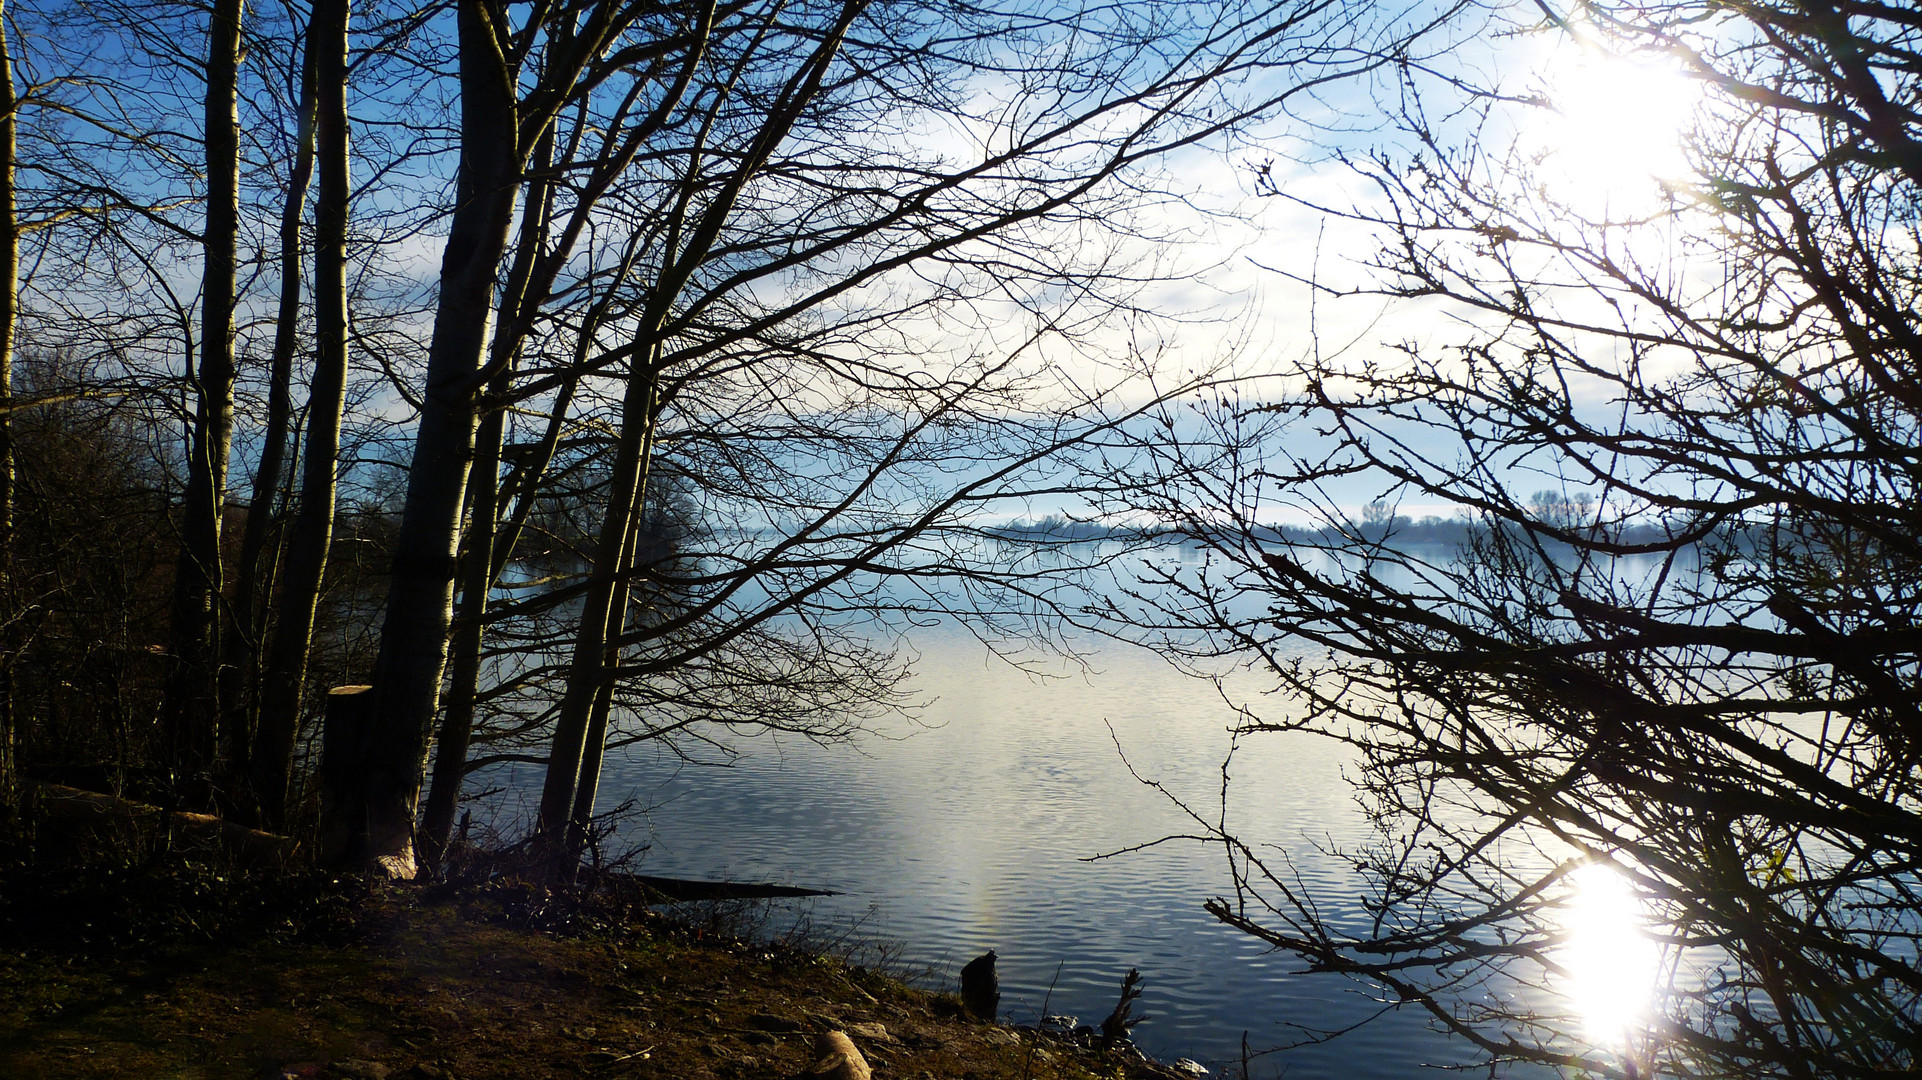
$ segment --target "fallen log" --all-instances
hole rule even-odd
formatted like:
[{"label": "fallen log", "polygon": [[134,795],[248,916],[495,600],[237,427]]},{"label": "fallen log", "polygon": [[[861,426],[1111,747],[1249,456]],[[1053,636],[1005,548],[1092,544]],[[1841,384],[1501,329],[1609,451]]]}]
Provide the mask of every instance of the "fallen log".
[{"label": "fallen log", "polygon": [[648,875],[628,874],[623,876],[661,898],[663,902],[746,899],[784,898],[839,895],[835,891],[762,883],[751,883],[681,879]]},{"label": "fallen log", "polygon": [[287,860],[298,850],[298,842],[292,838],[250,828],[207,814],[185,811],[166,811],[159,807],[59,784],[23,779],[21,786],[28,812],[69,827],[83,827],[99,836],[109,829],[168,828],[175,839],[189,845],[222,850],[244,862],[255,864],[277,863]]}]

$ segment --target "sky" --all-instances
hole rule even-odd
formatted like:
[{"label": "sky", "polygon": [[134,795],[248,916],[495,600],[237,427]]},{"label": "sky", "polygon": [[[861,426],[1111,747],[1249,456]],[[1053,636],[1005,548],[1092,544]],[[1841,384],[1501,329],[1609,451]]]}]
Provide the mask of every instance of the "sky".
[{"label": "sky", "polygon": [[[1339,213],[1353,207],[1372,210],[1380,201],[1364,178],[1334,158],[1397,145],[1398,136],[1382,110],[1398,90],[1391,81],[1342,83],[1242,132],[1189,147],[1165,161],[1154,181],[1163,195],[1143,212],[1142,225],[1156,238],[1118,256],[1137,259],[1160,279],[1145,287],[1140,303],[1158,317],[1118,321],[1073,349],[1045,339],[1029,358],[1054,364],[1063,381],[1079,387],[1115,382],[1118,358],[1151,355],[1173,375],[1220,366],[1243,376],[1273,372],[1311,355],[1374,364],[1392,356],[1391,345],[1446,343],[1460,335],[1464,311],[1444,304],[1336,296],[1305,284],[1307,278],[1336,291],[1364,287],[1372,280],[1368,262],[1381,240],[1376,231]],[[1515,106],[1505,136],[1542,161],[1544,181],[1569,200],[1608,204],[1676,167],[1676,131],[1687,115],[1689,86],[1672,72],[1641,62],[1612,60],[1540,35],[1500,39],[1481,34],[1438,60],[1456,74],[1501,75],[1504,86],[1553,99],[1553,107]],[[414,302],[425,303],[440,269],[439,226],[383,238],[387,273],[415,283]],[[1033,316],[985,310],[969,322],[927,328],[929,334],[979,334],[979,339],[946,343],[957,350],[1012,351],[1033,334]],[[366,67],[356,137],[368,146],[400,137],[380,111],[397,90],[376,67]],[[446,179],[444,151],[408,159],[402,188],[424,192]],[[396,209],[362,162],[356,181],[369,185],[359,202],[365,222],[375,210]],[[395,313],[393,327],[423,338],[429,312]],[[178,295],[193,295],[199,268],[183,259],[172,283]],[[1006,91],[985,80],[976,90],[984,118]],[[390,391],[371,406],[377,414],[405,415],[405,402]],[[1338,499],[1356,508],[1381,493],[1361,485]],[[1443,505],[1410,504],[1403,511],[1417,517],[1448,511]],[[1256,191],[1256,169],[1266,168],[1277,194]],[[1274,89],[1256,80],[1243,89],[1254,94]],[[270,305],[271,288],[257,287],[253,295]],[[1147,391],[1123,387],[1123,401]]]}]

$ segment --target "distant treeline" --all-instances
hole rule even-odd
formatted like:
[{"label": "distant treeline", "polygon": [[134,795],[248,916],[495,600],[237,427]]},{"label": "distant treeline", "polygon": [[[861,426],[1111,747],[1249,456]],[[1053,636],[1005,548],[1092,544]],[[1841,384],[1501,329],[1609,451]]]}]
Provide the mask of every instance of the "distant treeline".
[{"label": "distant treeline", "polygon": [[[1334,547],[1359,543],[1406,547],[1463,545],[1489,527],[1472,517],[1430,515],[1418,519],[1406,516],[1365,513],[1363,519],[1315,524],[1266,524],[1236,531],[1239,539],[1264,544]],[[1007,539],[1030,543],[1078,543],[1113,542],[1175,544],[1199,544],[1222,538],[1198,536],[1191,531],[1150,524],[1124,524],[1068,518],[1060,514],[1033,520],[1015,521],[990,531]],[[1633,523],[1609,527],[1608,540],[1615,545],[1659,547],[1673,538],[1671,532],[1654,523]]]}]

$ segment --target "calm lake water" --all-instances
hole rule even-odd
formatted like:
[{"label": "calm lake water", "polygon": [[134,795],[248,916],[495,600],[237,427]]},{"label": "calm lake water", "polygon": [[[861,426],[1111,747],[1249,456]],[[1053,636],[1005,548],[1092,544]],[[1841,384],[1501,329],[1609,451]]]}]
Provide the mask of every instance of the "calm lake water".
[{"label": "calm lake water", "polygon": [[[644,746],[606,764],[602,805],[627,797],[650,809],[623,839],[650,845],[636,869],[665,876],[775,882],[832,889],[840,894],[800,906],[814,925],[899,943],[901,963],[951,987],[961,964],[991,947],[998,952],[1003,1012],[1016,1022],[1034,1023],[1045,1010],[1095,1024],[1113,1007],[1123,972],[1137,966],[1146,978],[1136,1042],[1157,1058],[1192,1057],[1218,1075],[1239,1058],[1244,1035],[1256,1052],[1302,1041],[1305,1029],[1341,1029],[1383,1008],[1364,988],[1336,977],[1298,975],[1299,963],[1219,924],[1202,910],[1203,900],[1232,892],[1220,850],[1180,840],[1094,862],[1089,858],[1189,830],[1182,812],[1130,774],[1126,760],[1210,817],[1219,813],[1230,713],[1209,685],[1184,676],[1144,650],[1104,644],[1086,675],[1058,666],[1059,679],[1038,680],[995,659],[964,633],[920,636],[916,689],[934,699],[918,726],[899,721],[850,743],[827,746],[763,737],[732,742],[744,755],[730,768],[694,767]],[[1357,884],[1315,845],[1359,843],[1367,835],[1333,747],[1304,736],[1267,736],[1244,743],[1233,760],[1227,817],[1239,834],[1284,848],[1314,893],[1356,911]],[[1465,1062],[1465,1049],[1428,1030],[1417,1015],[1392,1013],[1331,1043],[1275,1051],[1254,1061],[1254,1076],[1371,1078],[1407,1076],[1421,1065]]]}]

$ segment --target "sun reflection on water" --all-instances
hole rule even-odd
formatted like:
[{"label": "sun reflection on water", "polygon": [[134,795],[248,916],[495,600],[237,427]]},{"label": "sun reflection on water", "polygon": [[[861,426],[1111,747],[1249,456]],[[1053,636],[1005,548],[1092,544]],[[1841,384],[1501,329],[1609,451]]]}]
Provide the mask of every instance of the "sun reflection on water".
[{"label": "sun reflection on water", "polygon": [[1625,876],[1613,866],[1597,862],[1578,869],[1569,877],[1574,889],[1565,910],[1565,941],[1556,958],[1567,974],[1562,991],[1578,1014],[1590,1039],[1601,1047],[1619,1050],[1648,1022],[1661,962],[1660,945],[1649,935],[1647,911]]}]

